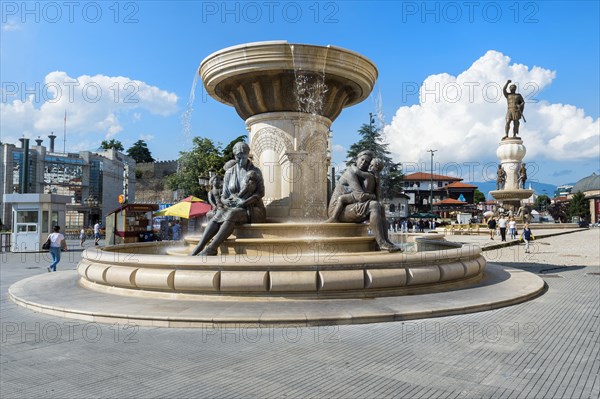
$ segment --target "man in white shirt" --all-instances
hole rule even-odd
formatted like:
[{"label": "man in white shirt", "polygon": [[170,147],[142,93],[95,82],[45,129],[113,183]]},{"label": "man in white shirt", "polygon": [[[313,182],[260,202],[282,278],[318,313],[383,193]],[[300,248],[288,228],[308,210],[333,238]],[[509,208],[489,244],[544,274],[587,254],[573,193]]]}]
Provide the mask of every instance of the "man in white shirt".
[{"label": "man in white shirt", "polygon": [[506,236],[507,220],[504,215],[501,215],[499,220],[498,221],[498,226],[500,231],[501,237],[501,241],[506,241]]},{"label": "man in white shirt", "polygon": [[100,245],[99,244],[100,236],[100,224],[98,221],[94,226],[95,245],[96,246]]}]

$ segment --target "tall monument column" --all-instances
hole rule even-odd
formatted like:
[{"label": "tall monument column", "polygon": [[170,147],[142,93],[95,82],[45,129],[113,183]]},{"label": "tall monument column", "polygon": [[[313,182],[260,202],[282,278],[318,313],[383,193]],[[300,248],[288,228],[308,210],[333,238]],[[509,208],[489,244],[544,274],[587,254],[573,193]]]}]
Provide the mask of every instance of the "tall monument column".
[{"label": "tall monument column", "polygon": [[518,172],[522,161],[526,153],[526,149],[521,138],[509,138],[501,141],[496,152],[497,155],[506,174],[505,190],[518,190]]},{"label": "tall monument column", "polygon": [[[524,189],[524,180],[520,186],[519,180],[526,178],[520,173],[525,173],[524,164],[521,163],[526,154],[526,148],[523,144],[523,140],[518,136],[519,130],[520,120],[524,118],[523,114],[525,102],[522,96],[516,92],[516,87],[509,79],[504,87],[503,91],[504,95],[507,99],[508,108],[506,118],[505,135],[500,142],[496,152],[496,154],[501,163],[501,168],[505,173],[498,172],[497,189],[489,193],[501,203],[502,208],[515,214],[520,210],[522,200],[528,198],[533,194],[533,190]],[[511,122],[513,129],[513,136],[509,137]],[[507,90],[510,83],[510,91]]]}]

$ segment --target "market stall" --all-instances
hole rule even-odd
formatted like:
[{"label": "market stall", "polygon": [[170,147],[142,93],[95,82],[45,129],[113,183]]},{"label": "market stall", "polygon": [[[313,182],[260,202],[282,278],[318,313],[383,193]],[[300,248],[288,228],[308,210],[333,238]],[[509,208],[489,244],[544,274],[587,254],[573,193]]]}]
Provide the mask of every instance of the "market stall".
[{"label": "market stall", "polygon": [[106,217],[106,244],[110,245],[127,243],[148,241],[152,240],[153,233],[152,228],[152,222],[153,212],[158,209],[158,205],[154,204],[127,204],[110,212]]}]

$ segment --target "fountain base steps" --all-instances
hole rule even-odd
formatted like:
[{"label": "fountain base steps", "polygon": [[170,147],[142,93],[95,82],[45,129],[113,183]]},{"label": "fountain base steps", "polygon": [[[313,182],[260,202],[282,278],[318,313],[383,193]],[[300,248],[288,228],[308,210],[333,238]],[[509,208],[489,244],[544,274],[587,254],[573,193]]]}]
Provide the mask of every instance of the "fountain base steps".
[{"label": "fountain base steps", "polygon": [[390,322],[470,313],[489,310],[517,304],[534,298],[544,292],[545,286],[542,279],[531,273],[490,263],[481,279],[467,286],[448,288],[444,292],[428,289],[419,295],[392,296],[348,299],[309,299],[280,297],[194,296],[183,294],[172,294],[161,297],[147,296],[145,291],[135,291],[109,287],[99,290],[85,288],[75,270],[39,275],[22,280],[9,287],[8,294],[10,299],[17,304],[33,311],[63,317],[102,323],[128,323],[141,326],[214,328],[225,327],[255,328],[277,326],[300,327],[304,326]]},{"label": "fountain base steps", "polygon": [[[407,253],[390,253],[382,251],[339,253],[326,250],[306,253],[290,252],[278,256],[271,251],[260,253],[211,256],[164,256],[165,252],[177,247],[168,242],[121,245],[85,250],[77,269],[82,280],[102,286],[117,287],[129,290],[153,292],[159,295],[166,293],[185,293],[195,295],[219,295],[223,294],[278,296],[287,294],[319,297],[325,294],[334,296],[395,295],[408,287],[420,286],[433,288],[437,285],[473,279],[482,276],[486,263],[478,246],[466,245],[456,248],[457,244],[434,240],[427,240],[430,251]],[[380,293],[379,289],[397,291]]]}]

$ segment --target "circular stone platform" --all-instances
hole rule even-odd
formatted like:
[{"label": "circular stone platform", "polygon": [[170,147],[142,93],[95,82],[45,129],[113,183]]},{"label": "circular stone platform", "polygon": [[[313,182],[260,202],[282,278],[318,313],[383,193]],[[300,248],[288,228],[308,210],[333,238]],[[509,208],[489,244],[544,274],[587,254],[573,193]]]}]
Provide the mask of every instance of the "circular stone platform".
[{"label": "circular stone platform", "polygon": [[489,263],[481,281],[468,287],[442,292],[428,293],[415,296],[380,297],[357,299],[290,299],[275,297],[194,296],[194,300],[185,300],[178,294],[172,294],[172,299],[150,298],[137,295],[121,296],[118,288],[113,292],[99,292],[82,287],[76,271],[66,271],[39,275],[19,281],[9,288],[9,298],[17,304],[37,312],[94,322],[109,323],[134,323],[141,326],[190,327],[234,326],[238,327],[301,326],[343,324],[354,324],[408,320],[484,311],[524,302],[543,293],[546,283],[533,273]]}]

